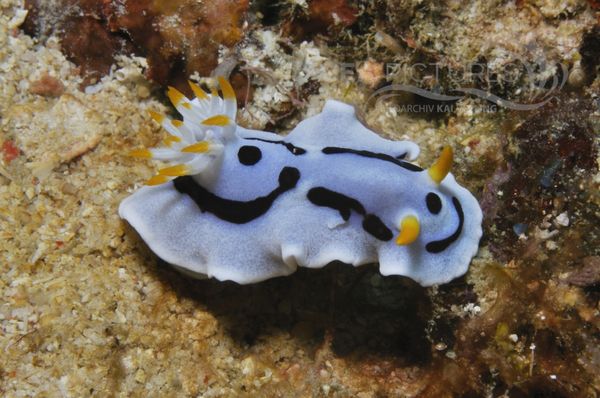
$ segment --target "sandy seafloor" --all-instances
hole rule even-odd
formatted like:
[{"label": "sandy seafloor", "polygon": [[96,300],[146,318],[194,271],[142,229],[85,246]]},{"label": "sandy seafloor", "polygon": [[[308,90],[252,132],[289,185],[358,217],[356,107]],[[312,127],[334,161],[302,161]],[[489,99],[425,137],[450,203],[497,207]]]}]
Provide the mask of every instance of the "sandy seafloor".
[{"label": "sandy seafloor", "polygon": [[[457,63],[477,48],[492,63],[505,58],[508,49],[519,55],[543,54],[551,64],[564,61],[573,73],[553,104],[536,111],[478,112],[484,100],[461,99],[451,113],[440,116],[404,113],[401,100],[391,100],[364,107],[372,89],[368,70],[359,77],[343,77],[337,48],[318,39],[283,46],[274,27],[256,28],[238,49],[241,63],[270,75],[255,85],[253,98],[238,114],[238,124],[286,133],[301,119],[318,112],[327,97],[356,104],[366,123],[386,137],[415,140],[421,147],[420,165],[430,164],[444,143],[455,147],[455,174],[484,204],[485,230],[480,250],[467,275],[448,285],[424,289],[405,278],[379,276],[376,265],[356,269],[336,264],[249,286],[187,279],[156,258],[129,226],[117,214],[118,203],[154,174],[156,164],[126,157],[128,150],[159,144],[164,134],[148,116],[147,111],[169,112],[161,87],[145,78],[147,63],[143,57],[119,56],[111,72],[85,88],[77,66],[66,59],[57,36],[36,40],[19,30],[27,14],[19,0],[0,0],[0,139],[5,154],[0,169],[0,396],[118,396],[445,397],[596,397],[600,392],[600,361],[598,140],[600,121],[598,90],[600,83],[581,48],[583,36],[598,22],[592,1],[526,1],[524,9],[511,2],[448,4],[453,21],[428,33],[427,7],[412,26],[416,38],[428,34],[431,41],[421,41],[425,54],[437,51],[454,55]],[[291,117],[278,119],[294,88],[311,80],[320,83]],[[381,34],[389,48],[406,45]],[[539,188],[542,177],[552,180],[549,188]],[[420,47],[408,41],[408,53]],[[504,93],[512,96],[517,89],[509,86]],[[409,1],[396,3],[414,11]],[[49,81],[59,88],[44,89]]]}]

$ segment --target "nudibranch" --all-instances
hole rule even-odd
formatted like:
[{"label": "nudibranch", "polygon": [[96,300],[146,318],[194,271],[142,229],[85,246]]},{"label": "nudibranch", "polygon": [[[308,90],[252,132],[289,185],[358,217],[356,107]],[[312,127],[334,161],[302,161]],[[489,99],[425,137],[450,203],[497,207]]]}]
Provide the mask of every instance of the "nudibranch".
[{"label": "nudibranch", "polygon": [[482,213],[477,201],[469,191],[457,184],[450,171],[453,155],[450,147],[444,148],[438,160],[428,170],[411,163],[419,153],[418,145],[408,141],[393,141],[382,138],[359,122],[352,106],[333,100],[327,101],[321,113],[302,121],[285,137],[272,133],[247,129],[236,124],[236,97],[231,85],[222,76],[218,80],[222,97],[216,88],[209,93],[191,82],[196,97],[192,101],[175,89],[169,88],[168,96],[184,120],[174,120],[152,112],[152,116],[168,133],[164,147],[133,151],[134,156],[170,162],[168,167],[163,168],[142,187],[124,200],[119,207],[120,217],[127,220],[157,255],[186,273],[246,284],[293,273],[297,267],[320,268],[336,260],[355,266],[377,262],[382,275],[406,275],[424,286],[446,282],[465,273],[477,250],[482,232]]}]

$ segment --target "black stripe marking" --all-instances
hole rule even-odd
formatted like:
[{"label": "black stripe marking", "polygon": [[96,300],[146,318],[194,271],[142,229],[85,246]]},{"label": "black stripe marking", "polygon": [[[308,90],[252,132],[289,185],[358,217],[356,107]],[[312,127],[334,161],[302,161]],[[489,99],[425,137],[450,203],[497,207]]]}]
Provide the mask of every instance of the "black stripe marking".
[{"label": "black stripe marking", "polygon": [[355,199],[349,197],[322,187],[318,187],[310,189],[307,195],[309,201],[318,206],[331,208],[339,211],[342,218],[346,221],[349,219],[352,209],[363,216],[367,213],[361,203]]},{"label": "black stripe marking", "polygon": [[352,154],[365,157],[377,159],[393,163],[410,171],[417,172],[423,171],[423,169],[411,163],[403,161],[392,156],[385,154],[372,152],[364,150],[357,150],[348,148],[332,147],[327,147],[321,150],[323,153],[328,155],[333,154]]},{"label": "black stripe marking", "polygon": [[392,239],[393,235],[391,230],[384,224],[380,218],[372,214],[367,214],[364,219],[362,225],[364,230],[379,240],[384,241],[388,241]]},{"label": "black stripe marking", "polygon": [[444,250],[451,244],[457,240],[461,234],[464,222],[464,213],[461,205],[459,201],[453,196],[452,201],[457,213],[459,220],[459,224],[457,228],[453,234],[446,238],[441,240],[435,241],[430,242],[425,246],[427,251],[431,253],[438,253]]},{"label": "black stripe marking", "polygon": [[254,140],[269,143],[277,144],[285,146],[287,150],[291,152],[294,155],[302,155],[306,153],[306,150],[300,147],[294,146],[293,144],[285,142],[286,141],[269,140],[253,137],[247,137],[244,139],[250,140]]},{"label": "black stripe marking", "polygon": [[279,186],[267,195],[248,201],[239,201],[222,198],[210,192],[200,185],[190,176],[185,176],[179,177],[173,180],[174,185],[178,192],[189,195],[202,211],[208,211],[223,220],[238,224],[243,224],[251,221],[265,214],[271,207],[277,198],[287,191],[293,189],[296,185],[300,177],[300,173],[297,168],[289,167],[284,167],[280,173],[279,178]]},{"label": "black stripe marking", "polygon": [[387,228],[380,218],[373,214],[368,214],[362,204],[357,200],[340,193],[328,189],[323,187],[317,187],[309,190],[307,197],[310,202],[318,206],[331,208],[339,211],[342,218],[346,221],[350,218],[351,212],[353,210],[364,217],[362,225],[364,230],[376,238],[383,241],[388,241],[392,239],[393,235],[391,230]]}]

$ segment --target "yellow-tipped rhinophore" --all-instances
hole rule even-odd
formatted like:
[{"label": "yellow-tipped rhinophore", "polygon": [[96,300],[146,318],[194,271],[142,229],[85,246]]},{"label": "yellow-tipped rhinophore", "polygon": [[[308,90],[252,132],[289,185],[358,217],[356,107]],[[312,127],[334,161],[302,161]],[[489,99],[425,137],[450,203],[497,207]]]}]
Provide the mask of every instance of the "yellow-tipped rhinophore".
[{"label": "yellow-tipped rhinophore", "polygon": [[163,168],[159,170],[159,175],[164,176],[169,176],[173,177],[182,176],[189,174],[189,167],[185,165],[181,164],[173,166],[164,168]]},{"label": "yellow-tipped rhinophore", "polygon": [[410,244],[415,241],[418,237],[420,232],[420,226],[419,221],[416,216],[405,216],[401,222],[400,229],[400,233],[395,242],[399,245],[406,245]]},{"label": "yellow-tipped rhinophore", "polygon": [[224,115],[218,115],[208,118],[201,122],[202,124],[212,126],[225,126],[230,124],[230,120],[228,116]]},{"label": "yellow-tipped rhinophore", "polygon": [[177,107],[185,97],[185,95],[175,88],[170,86],[168,88],[167,95],[170,100],[175,107]]},{"label": "yellow-tipped rhinophore", "polygon": [[165,115],[160,114],[156,112],[150,110],[148,112],[152,119],[158,123],[158,124],[162,124],[165,118]]},{"label": "yellow-tipped rhinophore", "polygon": [[219,76],[218,79],[219,84],[221,88],[221,90],[223,94],[223,98],[227,100],[236,98],[235,92],[232,86],[231,85],[223,76]]},{"label": "yellow-tipped rhinophore", "polygon": [[170,178],[164,175],[155,175],[146,182],[146,186],[147,185],[151,186],[158,185],[168,182],[170,179]]},{"label": "yellow-tipped rhinophore", "polygon": [[210,143],[207,141],[201,141],[194,144],[188,146],[181,149],[181,152],[188,153],[203,153],[208,151],[210,147]]},{"label": "yellow-tipped rhinophore", "polygon": [[208,99],[208,96],[204,90],[199,86],[191,81],[187,81],[194,94],[197,98],[201,100]]},{"label": "yellow-tipped rhinophore", "polygon": [[129,152],[129,156],[139,158],[149,159],[153,157],[151,152],[147,149],[136,149],[138,150],[133,150]]},{"label": "yellow-tipped rhinophore", "polygon": [[440,156],[438,160],[428,169],[428,172],[433,181],[439,185],[449,172],[451,168],[453,160],[453,152],[451,146],[446,146],[442,151]]}]

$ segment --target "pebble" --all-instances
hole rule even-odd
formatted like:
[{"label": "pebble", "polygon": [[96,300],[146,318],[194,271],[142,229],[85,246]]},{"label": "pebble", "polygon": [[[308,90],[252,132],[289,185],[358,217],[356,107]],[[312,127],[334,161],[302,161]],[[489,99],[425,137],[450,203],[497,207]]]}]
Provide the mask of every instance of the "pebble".
[{"label": "pebble", "polygon": [[564,212],[560,214],[555,218],[555,223],[558,225],[565,227],[569,226],[570,221],[567,212]]},{"label": "pebble", "polygon": [[444,342],[440,342],[436,344],[435,344],[434,348],[438,351],[442,351],[446,349],[447,347],[447,346]]},{"label": "pebble", "polygon": [[136,90],[138,97],[144,99],[144,98],[148,98],[150,96],[150,92],[149,88],[145,85],[138,85]]},{"label": "pebble", "polygon": [[526,233],[527,229],[528,229],[528,225],[523,223],[518,223],[513,225],[513,230],[516,235],[519,236],[525,233]]},{"label": "pebble", "polygon": [[373,60],[368,60],[359,67],[357,71],[360,81],[368,86],[372,88],[376,87],[379,83],[384,77],[384,64],[380,63]]},{"label": "pebble", "polygon": [[587,79],[586,74],[584,70],[581,66],[580,61],[577,61],[572,68],[569,73],[568,80],[567,80],[569,85],[576,88],[581,87],[586,83]]}]

